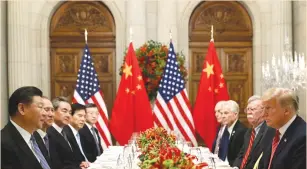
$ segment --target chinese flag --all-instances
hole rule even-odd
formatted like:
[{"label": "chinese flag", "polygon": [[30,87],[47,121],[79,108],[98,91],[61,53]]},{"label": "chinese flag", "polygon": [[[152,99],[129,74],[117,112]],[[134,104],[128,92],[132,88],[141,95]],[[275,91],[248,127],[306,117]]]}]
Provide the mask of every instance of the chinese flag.
[{"label": "chinese flag", "polygon": [[209,45],[208,51],[204,63],[197,95],[193,111],[194,122],[196,130],[202,138],[209,149],[212,150],[212,145],[214,141],[216,134],[218,124],[216,120],[214,108],[215,108],[216,103],[222,100],[228,100],[229,96],[227,90],[227,88],[219,61],[216,52],[213,41],[211,41]]},{"label": "chinese flag", "polygon": [[110,128],[111,132],[120,145],[127,144],[133,132],[138,132],[143,131],[149,128],[153,127],[153,118],[151,106],[146,92],[138,63],[133,47],[132,43],[130,43],[127,55],[126,56],[124,65],[123,72],[112,112],[110,123]]}]

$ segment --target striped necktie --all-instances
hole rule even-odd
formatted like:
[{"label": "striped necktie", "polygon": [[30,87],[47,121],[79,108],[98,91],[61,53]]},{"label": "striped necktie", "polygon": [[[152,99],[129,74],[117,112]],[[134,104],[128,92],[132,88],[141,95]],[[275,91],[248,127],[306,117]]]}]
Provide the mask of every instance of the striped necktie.
[{"label": "striped necktie", "polygon": [[280,140],[279,135],[280,137],[280,133],[279,130],[276,130],[276,131],[272,144],[272,148],[270,160],[268,169],[272,168],[271,167],[271,165],[273,158],[274,154],[276,150]]},{"label": "striped necktie", "polygon": [[218,137],[217,138],[215,147],[214,152],[214,154],[218,154],[220,146],[220,142],[222,138],[223,133],[225,128],[225,126],[222,126],[219,131],[218,133]]},{"label": "striped necktie", "polygon": [[50,169],[50,168],[47,162],[40,149],[39,148],[39,147],[33,135],[32,134],[30,139],[33,150],[35,153],[35,154],[39,161],[43,169]]},{"label": "striped necktie", "polygon": [[251,134],[249,144],[246,152],[243,159],[241,164],[240,169],[243,169],[245,166],[247,162],[247,160],[251,151],[255,137],[255,130],[253,129]]},{"label": "striped necktie", "polygon": [[99,156],[100,154],[101,156],[101,151],[99,145],[98,136],[96,131],[94,127],[91,128],[93,135],[96,145],[96,148]]}]

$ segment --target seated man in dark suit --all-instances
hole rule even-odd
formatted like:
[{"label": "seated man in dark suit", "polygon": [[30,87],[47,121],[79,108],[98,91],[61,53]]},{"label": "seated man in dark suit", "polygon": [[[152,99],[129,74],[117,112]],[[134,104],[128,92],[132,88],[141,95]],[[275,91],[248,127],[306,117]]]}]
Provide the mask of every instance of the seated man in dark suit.
[{"label": "seated man in dark suit", "polygon": [[10,120],[6,126],[1,130],[1,169],[51,169],[46,159],[43,155],[39,148],[35,139],[34,140],[33,132],[39,128],[42,128],[43,120],[42,112],[43,110],[42,91],[35,87],[28,86],[26,87],[22,87],[18,89],[13,93],[9,99],[9,104],[8,106],[9,110]]},{"label": "seated man in dark suit", "polygon": [[247,129],[238,119],[239,115],[239,108],[238,104],[234,101],[230,100],[225,103],[225,104],[222,111],[223,124],[227,126],[226,130],[225,128],[225,134],[226,132],[228,136],[229,134],[229,142],[228,147],[227,156],[226,160],[228,161],[230,166],[233,166],[234,161],[238,155],[243,144],[244,138],[245,133]]},{"label": "seated man in dark suit", "polygon": [[91,103],[86,105],[86,122],[83,128],[80,129],[79,132],[83,149],[86,156],[90,162],[94,162],[96,160],[97,156],[100,156],[103,150],[102,150],[100,137],[98,133],[98,130],[93,126],[97,123],[98,117],[99,112],[97,106],[94,104]]},{"label": "seated man in dark suit", "polygon": [[54,110],[53,106],[51,102],[47,97],[44,96],[42,97],[43,101],[43,113],[44,121],[41,129],[39,129],[32,134],[34,135],[36,142],[37,142],[40,149],[50,165],[52,169],[52,166],[50,161],[49,148],[49,139],[47,133],[47,128],[51,126],[54,121],[53,119],[54,117]]},{"label": "seated man in dark suit", "polygon": [[85,114],[86,116],[85,110],[85,106],[78,103],[75,103],[71,105],[72,109],[72,116],[69,124],[63,128],[63,130],[66,134],[72,149],[74,158],[76,159],[78,163],[81,163],[85,161],[88,161],[83,150],[80,139],[80,135],[78,131],[84,126],[85,120]]},{"label": "seated man in dark suit", "polygon": [[293,90],[282,88],[272,88],[267,90],[264,94],[262,98],[264,104],[265,110],[264,116],[267,124],[269,126],[276,129],[276,132],[270,147],[268,150],[263,152],[262,162],[261,160],[258,168],[263,169],[306,169],[306,122],[302,118],[297,115],[298,109],[298,98]]},{"label": "seated man in dark suit", "polygon": [[[248,104],[246,109],[247,119],[250,124],[251,124],[252,128],[248,129],[248,130],[245,134],[244,139],[244,143],[242,147],[238,156],[233,164],[234,168],[241,169],[253,169],[254,165],[259,157],[263,150],[263,148],[268,148],[271,143],[272,136],[274,135],[275,131],[275,130],[267,126],[265,122],[264,121],[264,108],[260,96],[253,96],[248,99]],[[265,133],[271,133],[271,139],[266,139],[265,135],[267,134]]]},{"label": "seated man in dark suit", "polygon": [[222,123],[222,113],[223,107],[226,102],[227,101],[219,101],[215,106],[215,114],[217,121],[220,125],[219,125],[215,139],[213,143],[212,149],[212,153],[217,154],[220,159],[225,160],[227,156],[228,147],[229,139],[229,133],[227,136],[227,132],[225,132],[226,127],[227,126]]},{"label": "seated man in dark suit", "polygon": [[54,169],[70,169],[83,168],[88,167],[87,164],[80,163],[75,157],[71,146],[69,142],[66,134],[63,130],[64,126],[68,125],[70,121],[71,115],[71,106],[67,99],[64,97],[56,97],[56,98],[52,100],[52,102],[54,109],[54,123],[47,129],[47,133],[49,138],[50,154],[52,165]]}]

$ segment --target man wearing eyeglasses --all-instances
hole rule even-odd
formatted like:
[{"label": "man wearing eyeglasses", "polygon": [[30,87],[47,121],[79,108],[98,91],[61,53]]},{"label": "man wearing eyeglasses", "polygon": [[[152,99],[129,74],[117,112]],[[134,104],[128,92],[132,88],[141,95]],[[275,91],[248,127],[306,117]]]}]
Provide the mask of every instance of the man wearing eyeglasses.
[{"label": "man wearing eyeglasses", "polygon": [[252,127],[245,134],[244,139],[244,143],[233,165],[235,168],[240,169],[252,169],[258,158],[263,150],[264,149],[269,147],[271,141],[273,136],[274,136],[275,130],[267,126],[264,120],[264,109],[262,101],[260,97],[255,95],[249,98],[247,107],[245,110],[246,116],[247,114],[247,119],[250,124]]}]

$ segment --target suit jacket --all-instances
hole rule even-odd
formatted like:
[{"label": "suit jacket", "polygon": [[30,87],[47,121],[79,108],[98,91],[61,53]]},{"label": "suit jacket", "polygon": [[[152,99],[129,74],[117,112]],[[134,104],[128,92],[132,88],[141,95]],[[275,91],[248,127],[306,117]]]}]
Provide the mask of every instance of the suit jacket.
[{"label": "suit jacket", "polygon": [[63,129],[63,130],[66,134],[71,146],[71,149],[72,147],[74,157],[79,164],[84,161],[85,161],[85,158],[81,152],[81,151],[74,135],[73,132],[69,126],[65,126]]},{"label": "suit jacket", "polygon": [[49,140],[49,144],[50,156],[53,169],[79,169],[80,167],[79,168],[80,163],[74,158],[74,154],[68,143],[60,133],[52,126],[47,129],[47,132]]},{"label": "suit jacket", "polygon": [[42,169],[42,167],[30,148],[16,128],[10,121],[1,131],[1,169]]},{"label": "suit jacket", "polygon": [[[226,159],[228,150],[229,140],[229,131],[228,133],[227,129],[226,127],[223,133],[221,138],[219,147],[218,156],[220,159],[224,161]],[[219,131],[220,130],[222,129],[219,127],[214,143],[213,142],[213,147],[212,152],[216,151],[215,150],[216,143]]]},{"label": "suit jacket", "polygon": [[230,132],[230,138],[228,147],[227,158],[230,166],[233,166],[233,164],[236,158],[239,154],[240,150],[243,145],[244,141],[244,136],[247,130],[247,129],[238,119],[233,129],[231,134]]},{"label": "suit jacket", "polygon": [[47,161],[50,167],[52,168],[52,165],[50,160],[49,153],[47,149],[43,140],[40,135],[36,130],[33,134],[34,137],[39,147],[39,148],[41,151],[43,155]]},{"label": "suit jacket", "polygon": [[[293,122],[290,125],[284,134],[279,143],[274,154],[271,165],[271,169],[306,169],[306,123],[301,117],[297,116]],[[262,164],[259,168],[262,168],[267,169],[270,161],[271,151],[272,150],[271,146],[263,153]]]},{"label": "suit jacket", "polygon": [[[88,127],[87,125],[83,125],[85,126],[81,129],[79,131],[82,147],[87,158],[90,162],[94,162],[95,161],[97,156],[101,155],[102,154],[98,154],[98,149],[97,151],[95,140],[93,135],[91,131]],[[97,132],[96,133],[98,137],[99,145],[100,152],[102,152],[101,141],[99,136]]]},{"label": "suit jacket", "polygon": [[[254,142],[252,146],[251,151],[248,158],[245,166],[244,169],[253,169],[254,165],[256,162],[258,158],[263,151],[265,149],[269,148],[272,142],[272,138],[273,138],[275,133],[275,129],[272,128],[267,126],[265,122],[263,122],[260,127],[260,129],[254,140]],[[248,129],[248,130],[245,134],[244,139],[244,143],[241,149],[239,154],[234,163],[233,166],[240,168],[242,161],[245,155],[248,148],[251,135],[252,131],[252,129]]]}]

